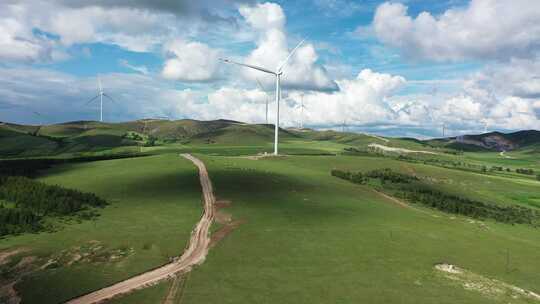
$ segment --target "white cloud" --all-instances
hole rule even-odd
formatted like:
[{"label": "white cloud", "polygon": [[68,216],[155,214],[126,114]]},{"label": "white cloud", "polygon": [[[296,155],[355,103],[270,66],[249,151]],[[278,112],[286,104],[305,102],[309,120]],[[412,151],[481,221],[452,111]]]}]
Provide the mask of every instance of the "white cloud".
[{"label": "white cloud", "polygon": [[219,52],[202,43],[196,42],[190,42],[182,40],[175,40],[165,45],[164,49],[172,58],[166,60],[162,73],[164,78],[185,81],[208,81],[213,79],[217,76],[218,70],[218,56]]},{"label": "white cloud", "polygon": [[334,17],[334,16],[343,17],[347,17],[359,11],[366,10],[370,9],[369,5],[365,3],[358,3],[357,1],[345,0],[315,0],[314,3],[321,11],[325,16]]},{"label": "white cloud", "polygon": [[232,1],[158,1],[94,1],[48,1],[29,0],[25,1],[5,1],[0,4],[0,59],[6,59],[15,62],[38,62],[57,60],[65,57],[63,50],[75,44],[96,43],[112,44],[133,52],[150,52],[159,50],[162,44],[175,38],[193,36],[215,24],[216,27],[233,27],[236,20],[228,15],[235,8],[226,6]]},{"label": "white cloud", "polygon": [[[339,90],[332,92],[318,92],[314,91],[304,94],[304,103],[307,107],[304,113],[304,120],[306,124],[311,126],[320,125],[329,126],[341,124],[345,118],[349,123],[362,124],[391,121],[395,116],[394,112],[387,106],[386,98],[390,96],[405,83],[404,77],[376,73],[369,70],[362,70],[355,79],[345,79],[338,81]],[[177,105],[179,110],[190,117],[206,120],[224,118],[252,123],[261,123],[265,121],[265,103],[268,97],[265,93],[257,89],[252,90],[227,87],[222,87],[208,94],[207,101],[195,100]],[[280,106],[280,114],[281,126],[297,126],[300,121],[299,103],[301,99],[299,91],[290,91],[283,99]],[[269,114],[270,123],[275,121],[275,103],[270,95]]]},{"label": "white cloud", "polygon": [[123,59],[121,59],[120,61],[119,59],[119,64],[124,67],[134,71],[140,73],[144,75],[148,75],[149,73],[148,68],[145,66],[138,66],[130,64],[127,60]]},{"label": "white cloud", "polygon": [[0,5],[0,60],[23,62],[50,61],[56,59],[61,59],[66,57],[61,50],[56,50],[57,42],[43,35],[34,33],[32,25],[30,23],[30,17],[26,7],[19,4],[8,4]]},{"label": "white cloud", "polygon": [[408,15],[407,7],[400,3],[385,2],[377,8],[373,21],[373,27],[376,35],[382,42],[401,49],[408,55],[419,58],[425,58],[440,61],[455,61],[467,59],[506,59],[514,57],[531,57],[538,53],[540,47],[540,2],[527,0],[471,0],[467,7],[461,8],[452,8],[437,16],[433,16],[428,12],[422,12],[415,18]]},{"label": "white cloud", "polygon": [[[241,6],[239,11],[246,21],[258,35],[256,47],[244,60],[245,62],[265,67],[271,70],[276,69],[281,62],[286,58],[289,52],[285,28],[286,18],[282,9],[278,4],[272,3],[264,3],[251,6]],[[287,88],[299,88],[317,90],[332,90],[337,88],[335,82],[329,78],[325,69],[321,66],[317,64],[318,56],[312,44],[308,43],[300,47],[284,69],[283,85]],[[261,78],[261,73],[248,69],[242,69],[243,75],[249,80],[254,81],[258,76],[268,86],[272,85],[272,81],[269,77]]]},{"label": "white cloud", "polygon": [[80,43],[100,42],[114,44],[129,50],[139,52],[151,51],[157,45],[169,37],[174,31],[168,26],[175,23],[174,16],[169,14],[148,12],[150,11],[131,8],[105,8],[94,6],[76,9],[60,7],[53,9],[49,8],[50,13],[37,24],[41,29],[59,36],[61,41],[65,46]]},{"label": "white cloud", "polygon": [[[503,130],[532,128],[539,129],[540,100],[500,94],[490,104],[464,91],[460,94],[449,96],[411,95],[396,95],[408,82],[402,77],[363,69],[354,79],[342,79],[338,81],[338,90],[333,92],[322,92],[312,91],[304,94],[304,103],[307,108],[304,112],[304,122],[308,127],[335,128],[345,120],[349,126],[382,134],[403,135],[423,134],[437,136],[442,122],[446,123],[452,135],[461,132],[480,132],[483,128],[482,121],[486,118],[490,128]],[[177,89],[174,83],[149,75],[116,73],[101,75],[105,91],[118,102],[105,104],[105,119],[110,122],[168,115],[174,118],[213,119],[225,118],[252,123],[262,123],[265,119],[265,104],[267,97],[261,90],[237,88],[225,85],[215,90],[199,89]],[[32,111],[41,112],[46,123],[98,118],[97,104],[84,105],[86,101],[96,94],[97,86],[95,78],[83,78],[43,69],[0,69],[0,121],[14,121],[26,123],[33,120]],[[281,116],[282,126],[298,126],[300,119],[300,91],[287,91],[281,104]],[[271,124],[275,118],[275,103],[270,95],[269,117]],[[485,78],[480,78],[483,84],[490,82]],[[469,82],[474,82],[475,74]]]}]

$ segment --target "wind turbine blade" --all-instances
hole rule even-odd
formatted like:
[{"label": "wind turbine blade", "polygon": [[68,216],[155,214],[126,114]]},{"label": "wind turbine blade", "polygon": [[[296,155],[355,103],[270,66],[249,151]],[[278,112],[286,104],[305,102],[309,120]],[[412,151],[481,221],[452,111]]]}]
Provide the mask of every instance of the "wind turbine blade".
[{"label": "wind turbine blade", "polygon": [[91,99],[87,102],[84,104],[87,105],[91,103],[91,102],[97,99],[100,95],[97,95]]},{"label": "wind turbine blade", "polygon": [[262,91],[266,93],[266,91],[260,82],[258,78],[256,78],[257,83],[259,87]]},{"label": "wind turbine blade", "polygon": [[220,57],[220,60],[226,63],[234,64],[250,68],[261,71],[267,73],[271,74],[276,75],[276,73],[267,69],[260,67],[248,64],[240,63],[226,59],[221,59]]},{"label": "wind turbine blade", "polygon": [[279,66],[277,70],[277,73],[280,73],[285,64],[287,63],[292,56],[303,43],[306,40],[304,39],[298,43],[296,47],[292,50],[286,58]]},{"label": "wind turbine blade", "polygon": [[42,116],[39,112],[33,111],[34,114],[38,116]]},{"label": "wind turbine blade", "polygon": [[103,93],[103,97],[104,96],[108,98],[112,101],[116,103],[116,101],[111,97],[105,93]]}]

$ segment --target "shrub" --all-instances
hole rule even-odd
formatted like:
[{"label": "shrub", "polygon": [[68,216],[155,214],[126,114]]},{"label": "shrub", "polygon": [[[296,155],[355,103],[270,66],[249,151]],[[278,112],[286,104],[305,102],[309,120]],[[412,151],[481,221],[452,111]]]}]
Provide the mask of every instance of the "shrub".
[{"label": "shrub", "polygon": [[526,175],[534,175],[534,171],[533,169],[523,168],[518,168],[517,170],[516,168],[516,173],[518,173]]},{"label": "shrub", "polygon": [[351,173],[347,171],[343,171],[338,169],[332,169],[331,171],[331,175],[337,177],[338,177],[342,179],[350,180],[350,177]]},{"label": "shrub", "polygon": [[350,180],[354,183],[361,184],[365,184],[367,181],[367,177],[365,177],[361,172],[357,172],[355,173],[351,173],[350,176]]},{"label": "shrub", "polygon": [[418,178],[414,176],[400,173],[392,171],[392,170],[387,168],[385,169],[379,169],[370,171],[366,173],[366,176],[370,178],[375,178],[379,179],[383,182],[390,181],[388,182],[397,183],[411,183],[409,182],[418,180]]},{"label": "shrub", "polygon": [[420,203],[429,207],[435,208],[442,211],[469,216],[476,218],[489,218],[501,222],[513,224],[528,224],[536,226],[540,223],[540,212],[532,209],[520,206],[502,206],[473,200],[448,194],[425,187],[404,187],[400,188],[399,194],[404,198],[412,203]]}]

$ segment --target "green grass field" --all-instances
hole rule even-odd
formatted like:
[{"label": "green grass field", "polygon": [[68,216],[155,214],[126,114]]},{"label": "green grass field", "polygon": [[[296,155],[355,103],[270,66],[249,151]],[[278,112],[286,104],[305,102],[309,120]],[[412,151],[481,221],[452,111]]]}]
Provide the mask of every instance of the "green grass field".
[{"label": "green grass field", "polygon": [[16,287],[26,303],[58,303],[79,294],[87,292],[168,262],[169,257],[176,256],[183,251],[191,231],[201,214],[200,199],[200,187],[196,173],[196,168],[176,154],[170,154],[143,158],[115,160],[60,166],[49,171],[40,180],[44,182],[94,192],[109,201],[110,205],[100,211],[101,215],[97,220],[83,222],[79,224],[66,224],[62,230],[52,233],[28,234],[0,240],[0,248],[26,248],[31,250],[24,255],[38,256],[45,260],[62,251],[98,242],[104,247],[105,254],[123,247],[132,251],[128,256],[115,261],[97,261],[89,263],[78,263],[38,272],[22,280]]},{"label": "green grass field", "polygon": [[[114,144],[125,130],[141,128],[141,123],[126,124],[110,132],[105,125],[90,131],[80,131],[80,124],[44,129],[48,136],[68,136],[73,142],[84,136],[100,136],[96,142],[82,140],[79,153],[72,149],[53,156],[62,158],[73,154],[90,155],[130,152],[142,152],[153,156],[60,165],[46,171],[38,179],[43,182],[95,193],[110,202],[97,219],[90,221],[61,223],[62,229],[51,233],[27,234],[0,239],[0,250],[27,249],[18,256],[35,256],[34,264],[41,265],[53,259],[54,265],[25,276],[15,287],[25,303],[58,303],[158,266],[181,253],[202,211],[200,186],[195,166],[179,156],[180,152],[193,153],[207,164],[218,199],[231,200],[232,206],[222,210],[243,223],[212,248],[205,262],[188,275],[177,303],[536,303],[507,295],[487,295],[477,290],[468,290],[459,282],[448,279],[433,269],[436,263],[450,263],[482,276],[498,280],[540,293],[540,229],[529,226],[475,220],[414,205],[404,207],[376,192],[370,186],[354,184],[329,175],[332,168],[361,172],[382,168],[423,177],[435,188],[459,196],[502,205],[520,205],[540,211],[540,182],[533,177],[511,172],[490,172],[486,174],[416,162],[400,161],[393,156],[343,155],[344,149],[377,143],[389,146],[442,152],[434,158],[479,165],[540,169],[540,158],[529,149],[505,153],[508,158],[494,152],[465,152],[462,156],[442,153],[443,149],[406,139],[384,140],[366,135],[342,134],[335,132],[305,132],[301,136],[294,132],[283,137],[280,151],[289,156],[254,159],[246,156],[273,151],[271,142],[265,141],[271,132],[261,125],[248,129],[243,125],[228,126],[224,133],[222,120],[205,126],[192,121],[182,121],[183,134],[199,134],[189,141],[146,147]],[[162,303],[172,282],[165,282],[109,301],[113,303]],[[178,125],[171,122],[156,123],[152,132],[172,136]],[[42,138],[20,133],[25,139],[34,141]],[[20,151],[29,152],[37,143],[32,142]]]},{"label": "green grass field", "polygon": [[[540,263],[537,259],[540,246],[540,235],[536,229],[522,226],[512,226],[488,222],[488,230],[470,223],[461,217],[453,217],[430,210],[426,213],[400,207],[383,198],[368,187],[356,185],[330,177],[329,170],[334,167],[344,167],[356,170],[364,170],[382,165],[400,167],[399,163],[378,163],[379,159],[352,157],[323,158],[319,157],[289,157],[278,160],[253,160],[219,157],[205,157],[218,195],[233,202],[232,212],[235,218],[246,219],[245,223],[211,251],[207,262],[191,274],[185,290],[183,303],[346,303],[355,302],[380,303],[507,303],[483,297],[480,293],[466,290],[435,274],[432,265],[442,262],[452,263],[492,278],[496,278],[538,292],[540,284]],[[506,273],[505,254],[508,250],[511,254],[511,272]],[[502,188],[497,194],[504,195]]]}]

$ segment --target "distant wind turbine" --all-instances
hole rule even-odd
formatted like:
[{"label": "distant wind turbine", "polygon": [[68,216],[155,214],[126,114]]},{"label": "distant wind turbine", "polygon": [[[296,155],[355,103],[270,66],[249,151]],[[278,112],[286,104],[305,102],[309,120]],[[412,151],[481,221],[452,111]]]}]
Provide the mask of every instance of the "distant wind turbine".
[{"label": "distant wind turbine", "polygon": [[111,97],[105,93],[104,93],[100,77],[99,76],[97,77],[98,83],[98,90],[99,88],[98,94],[87,102],[86,105],[90,104],[92,102],[98,98],[99,98],[100,102],[100,122],[104,121],[103,120],[103,97],[107,97],[108,98],[112,101],[115,102],[115,100]]},{"label": "distant wind turbine", "polygon": [[33,114],[38,117],[38,126],[34,134],[37,136],[39,135],[39,132],[42,127],[43,123],[43,115],[40,113],[36,111],[33,111]]},{"label": "distant wind turbine", "polygon": [[258,78],[256,80],[260,89],[265,93],[266,97],[266,101],[265,116],[265,123],[268,124],[268,112],[269,96],[265,89],[263,87]]},{"label": "distant wind turbine", "polygon": [[446,132],[446,124],[444,121],[442,124],[442,136],[444,139]]},{"label": "distant wind turbine", "polygon": [[38,124],[41,125],[43,124],[42,119],[43,115],[42,117],[42,114],[36,111],[33,111],[33,114],[38,117]]},{"label": "distant wind turbine", "polygon": [[302,92],[301,97],[301,102],[300,106],[301,116],[300,125],[300,129],[303,129],[304,127],[304,109],[307,109],[305,105],[304,104],[304,95]]},{"label": "distant wind turbine", "polygon": [[232,61],[228,59],[219,59],[226,63],[234,64],[253,69],[266,73],[274,75],[276,80],[276,89],[275,93],[276,107],[277,108],[276,113],[275,131],[274,146],[274,155],[278,155],[278,143],[279,121],[279,110],[281,95],[281,86],[280,81],[283,74],[283,68],[287,63],[292,56],[304,41],[303,39],[288,55],[283,62],[279,64],[275,71],[270,70],[262,67],[256,66],[249,64],[240,63]]},{"label": "distant wind turbine", "polygon": [[342,132],[344,133],[348,128],[346,120],[346,118],[343,119],[342,128]]}]

